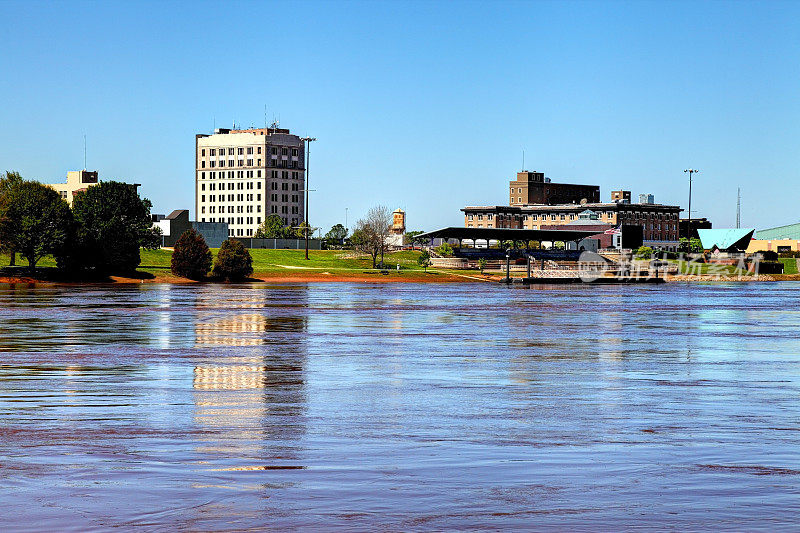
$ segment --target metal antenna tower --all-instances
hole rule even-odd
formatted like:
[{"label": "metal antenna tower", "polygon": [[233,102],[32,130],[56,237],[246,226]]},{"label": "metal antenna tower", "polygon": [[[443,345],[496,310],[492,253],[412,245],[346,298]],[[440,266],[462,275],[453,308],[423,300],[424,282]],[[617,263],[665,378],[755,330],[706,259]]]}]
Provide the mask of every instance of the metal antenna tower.
[{"label": "metal antenna tower", "polygon": [[736,227],[737,229],[741,227],[741,199],[740,188],[737,188],[737,206],[736,223]]}]

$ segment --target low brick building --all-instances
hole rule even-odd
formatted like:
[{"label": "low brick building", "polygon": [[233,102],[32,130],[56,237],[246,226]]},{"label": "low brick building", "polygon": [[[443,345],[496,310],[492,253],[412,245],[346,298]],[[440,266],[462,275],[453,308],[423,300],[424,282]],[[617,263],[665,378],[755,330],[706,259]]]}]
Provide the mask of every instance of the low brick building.
[{"label": "low brick building", "polygon": [[579,220],[582,213],[588,210],[594,214],[598,225],[612,226],[633,225],[642,227],[644,244],[667,249],[677,248],[678,242],[678,219],[681,207],[655,204],[601,203],[586,203],[580,204],[508,206],[470,206],[463,208],[465,227],[479,227],[525,229],[549,229],[555,226],[567,225]]}]

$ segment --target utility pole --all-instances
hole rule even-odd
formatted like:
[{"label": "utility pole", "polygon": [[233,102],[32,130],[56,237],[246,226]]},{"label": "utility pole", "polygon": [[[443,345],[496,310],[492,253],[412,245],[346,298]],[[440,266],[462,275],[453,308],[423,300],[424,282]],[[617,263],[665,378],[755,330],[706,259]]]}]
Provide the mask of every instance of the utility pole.
[{"label": "utility pole", "polygon": [[309,241],[309,224],[308,220],[309,200],[309,167],[310,143],[317,140],[316,138],[309,137],[305,137],[300,140],[306,142],[305,163],[305,172],[306,176],[304,193],[305,193],[305,236],[305,260],[309,259],[308,251]]},{"label": "utility pole", "polygon": [[695,169],[685,169],[684,172],[689,174],[689,191],[688,208],[687,231],[687,237],[690,242],[692,238],[692,234],[691,229],[692,229],[691,208],[692,186],[692,175],[695,173],[699,173],[699,170]]}]

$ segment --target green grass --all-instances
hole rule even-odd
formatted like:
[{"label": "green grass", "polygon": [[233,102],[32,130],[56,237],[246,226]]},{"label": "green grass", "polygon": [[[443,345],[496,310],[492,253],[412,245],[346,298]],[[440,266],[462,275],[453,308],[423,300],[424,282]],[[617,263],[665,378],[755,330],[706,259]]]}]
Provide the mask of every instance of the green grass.
[{"label": "green grass", "polygon": [[[255,273],[264,273],[295,270],[301,268],[319,271],[360,271],[372,268],[371,257],[364,255],[353,257],[344,257],[352,255],[351,251],[329,250],[309,250],[309,260],[305,260],[305,250],[276,250],[254,249],[250,251],[253,258],[253,268]],[[138,272],[162,276],[171,276],[170,267],[172,252],[164,249],[148,250],[142,249],[141,254],[141,261]],[[385,254],[384,263],[388,269],[395,270],[398,262],[403,270],[421,270],[416,261],[419,251],[401,251]],[[36,266],[44,268],[56,266],[54,259],[49,256],[42,259]],[[0,253],[0,268],[7,266],[9,262],[9,255]],[[27,266],[27,261],[17,255],[17,266]],[[212,249],[212,254],[215,258],[219,249]]]},{"label": "green grass", "polygon": [[798,274],[797,263],[796,258],[778,258],[784,265],[784,274]]},{"label": "green grass", "polygon": [[738,269],[733,265],[726,265],[702,263],[698,263],[676,260],[671,260],[668,262],[678,264],[681,274],[704,275],[714,275],[716,274],[729,276],[744,275],[749,275],[746,271]]}]

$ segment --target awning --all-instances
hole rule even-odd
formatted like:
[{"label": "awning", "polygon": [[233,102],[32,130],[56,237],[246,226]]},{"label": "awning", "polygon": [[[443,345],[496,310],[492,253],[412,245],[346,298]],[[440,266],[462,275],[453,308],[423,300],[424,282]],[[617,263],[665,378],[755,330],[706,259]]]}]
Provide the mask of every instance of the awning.
[{"label": "awning", "polygon": [[449,227],[420,234],[413,238],[417,240],[424,239],[437,239],[480,240],[523,241],[571,242],[580,240],[601,233],[596,230],[577,230],[571,229],[557,230],[551,229],[545,230],[525,229],[489,228],[455,227]]}]

